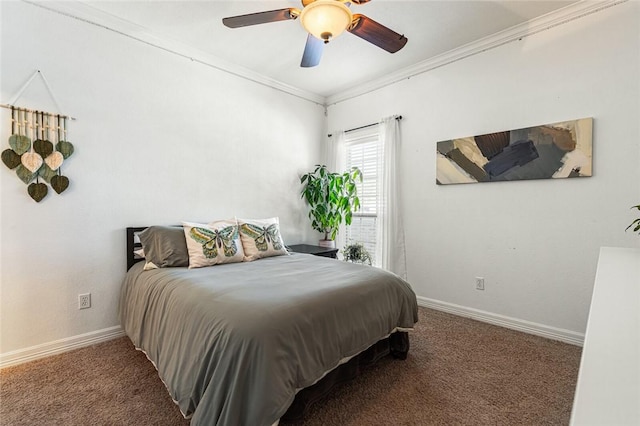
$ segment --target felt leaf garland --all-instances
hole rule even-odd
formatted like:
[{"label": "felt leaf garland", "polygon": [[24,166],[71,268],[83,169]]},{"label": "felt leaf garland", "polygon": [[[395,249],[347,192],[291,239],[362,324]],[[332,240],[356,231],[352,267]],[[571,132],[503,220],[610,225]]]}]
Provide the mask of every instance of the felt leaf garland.
[{"label": "felt leaf garland", "polygon": [[53,151],[54,147],[52,143],[50,141],[46,140],[38,139],[33,144],[33,148],[35,152],[39,154],[42,158],[45,158],[50,155]]},{"label": "felt leaf garland", "polygon": [[20,135],[12,134],[9,139],[9,144],[10,146],[16,154],[21,155],[29,150],[31,141],[28,137]]},{"label": "felt leaf garland", "polygon": [[39,202],[47,195],[48,191],[46,184],[42,183],[31,183],[28,187],[28,192],[32,199],[33,199],[37,202]]},{"label": "felt leaf garland", "polygon": [[60,152],[56,151],[47,156],[44,160],[45,164],[52,170],[57,170],[62,164],[64,160],[63,156]]},{"label": "felt leaf garland", "polygon": [[54,190],[59,194],[66,190],[68,188],[69,184],[69,179],[65,176],[61,175],[57,175],[51,178],[51,185]]},{"label": "felt leaf garland", "polygon": [[21,156],[16,153],[13,149],[7,149],[2,152],[1,157],[3,162],[9,169],[13,169],[17,167],[17,166],[21,164]]},{"label": "felt leaf garland", "polygon": [[24,165],[20,164],[16,169],[16,173],[19,178],[26,184],[28,184],[36,178],[36,174],[27,169]]},{"label": "felt leaf garland", "polygon": [[72,155],[74,151],[74,147],[72,143],[68,142],[69,141],[62,140],[56,144],[56,150],[62,154],[64,159],[68,158]]},{"label": "felt leaf garland", "polygon": [[42,178],[48,183],[50,183],[52,178],[58,175],[56,171],[51,169],[46,163],[39,169],[38,175]]},{"label": "felt leaf garland", "polygon": [[67,176],[62,175],[61,167],[74,152],[74,145],[67,140],[67,117],[62,117],[58,115],[19,108],[11,107],[11,134],[8,141],[9,148],[2,151],[1,158],[3,163],[10,169],[15,171],[18,178],[28,186],[27,191],[30,197],[38,203],[48,195],[48,187],[45,183],[40,182],[40,178],[51,186],[58,195],[69,188],[70,182]]},{"label": "felt leaf garland", "polygon": [[39,170],[43,163],[43,159],[38,153],[34,152],[27,152],[22,155],[21,160],[22,165],[27,169],[33,173],[35,173]]}]

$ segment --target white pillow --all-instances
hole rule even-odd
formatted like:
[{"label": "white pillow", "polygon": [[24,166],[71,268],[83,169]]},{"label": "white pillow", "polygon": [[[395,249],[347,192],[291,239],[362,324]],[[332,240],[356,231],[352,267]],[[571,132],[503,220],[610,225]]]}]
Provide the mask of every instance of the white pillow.
[{"label": "white pillow", "polygon": [[266,219],[237,219],[239,227],[239,231],[244,251],[244,261],[250,261],[262,258],[288,254],[280,232],[278,217]]},{"label": "white pillow", "polygon": [[226,263],[242,262],[244,257],[243,247],[239,236],[237,220],[222,220],[204,224],[182,222],[189,256],[189,268],[196,268]]},{"label": "white pillow", "polygon": [[143,269],[145,271],[156,269],[159,269],[153,262],[147,261],[144,266]]},{"label": "white pillow", "polygon": [[[144,265],[143,270],[146,271],[154,269],[160,269],[153,262],[149,261],[145,261]],[[134,250],[134,255],[138,258],[145,259],[145,255],[143,247],[138,249]]]}]

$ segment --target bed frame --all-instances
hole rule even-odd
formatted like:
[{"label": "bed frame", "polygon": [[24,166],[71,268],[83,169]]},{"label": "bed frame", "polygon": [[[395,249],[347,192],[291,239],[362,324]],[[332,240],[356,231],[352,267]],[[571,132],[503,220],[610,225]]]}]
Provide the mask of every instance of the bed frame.
[{"label": "bed frame", "polygon": [[[297,393],[293,402],[281,420],[288,422],[299,422],[303,420],[305,413],[311,405],[329,395],[335,387],[360,375],[362,369],[372,365],[390,353],[394,358],[402,360],[406,359],[410,346],[408,333],[398,331],[379,341],[347,362],[340,365],[325,375],[321,380],[309,387],[303,389]],[[126,227],[127,249],[126,257],[128,270],[136,263],[145,259],[135,255],[134,251],[142,247],[136,235],[147,227]]]},{"label": "bed frame", "polygon": [[142,246],[136,234],[143,231],[147,227],[126,227],[127,250],[126,254],[127,266],[127,271],[136,263],[145,259],[137,256],[134,252],[142,247]]}]

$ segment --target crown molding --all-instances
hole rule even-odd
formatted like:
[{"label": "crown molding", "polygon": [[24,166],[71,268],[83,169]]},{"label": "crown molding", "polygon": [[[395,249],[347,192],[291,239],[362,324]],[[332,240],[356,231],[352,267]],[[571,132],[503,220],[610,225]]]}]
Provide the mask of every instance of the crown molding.
[{"label": "crown molding", "polygon": [[612,0],[596,1],[582,0],[578,2],[552,12],[467,44],[382,77],[359,85],[332,95],[327,96],[325,106],[328,106],[366,94],[395,83],[483,52],[555,27],[628,1],[629,0]]},{"label": "crown molding", "polygon": [[103,11],[77,0],[68,1],[23,0],[25,3],[87,23],[111,31],[184,58],[235,76],[294,96],[323,106],[326,97],[291,86],[225,60],[162,35],[147,28]]},{"label": "crown molding", "polygon": [[26,3],[94,25],[160,49],[184,58],[252,82],[280,91],[325,107],[360,96],[409,78],[523,38],[555,27],[628,1],[629,0],[582,0],[558,10],[507,29],[389,74],[325,97],[278,81],[205,52],[161,35],[149,29],[98,9],[78,0],[66,1],[22,0]]}]

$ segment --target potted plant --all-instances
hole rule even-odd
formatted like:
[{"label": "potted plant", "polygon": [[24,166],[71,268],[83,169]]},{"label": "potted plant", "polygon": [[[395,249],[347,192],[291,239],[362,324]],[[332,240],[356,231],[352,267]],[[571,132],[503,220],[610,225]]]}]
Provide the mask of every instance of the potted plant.
[{"label": "potted plant", "polygon": [[371,256],[362,243],[353,243],[345,246],[342,252],[345,260],[354,263],[359,263],[363,264],[372,265],[372,261]]},{"label": "potted plant", "polygon": [[363,181],[361,171],[355,167],[341,174],[329,172],[325,165],[316,165],[315,171],[302,175],[300,181],[303,186],[301,193],[302,198],[307,202],[310,208],[309,215],[311,222],[312,228],[324,234],[324,240],[320,240],[319,245],[326,247],[335,247],[335,238],[340,226],[343,222],[350,226],[352,219],[352,214],[359,209],[360,205],[356,185],[357,180]]},{"label": "potted plant", "polygon": [[[640,235],[640,218],[636,218],[636,219],[632,221],[632,222],[625,230],[625,231],[631,228],[633,228],[632,231],[634,232],[638,232]],[[637,206],[632,206],[631,209],[635,209],[633,208],[640,210],[640,205],[635,205]]]}]

